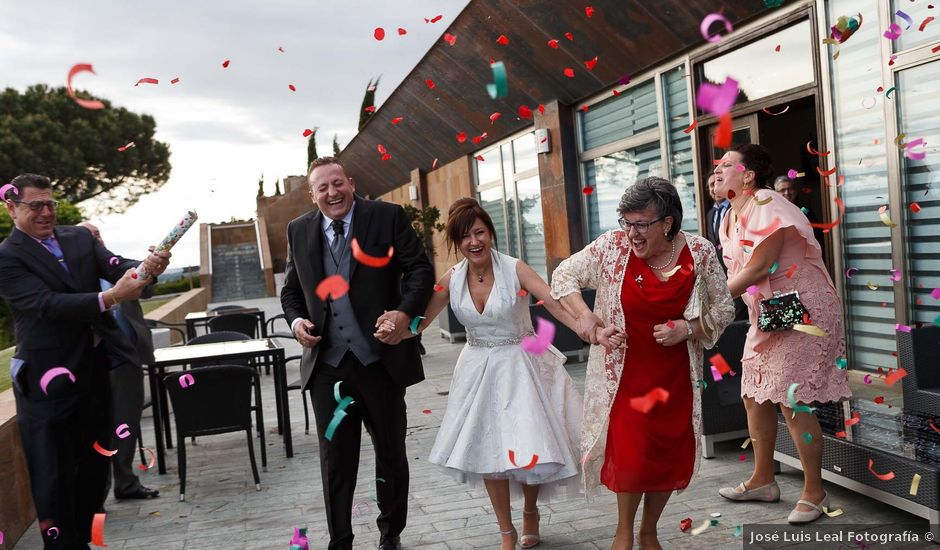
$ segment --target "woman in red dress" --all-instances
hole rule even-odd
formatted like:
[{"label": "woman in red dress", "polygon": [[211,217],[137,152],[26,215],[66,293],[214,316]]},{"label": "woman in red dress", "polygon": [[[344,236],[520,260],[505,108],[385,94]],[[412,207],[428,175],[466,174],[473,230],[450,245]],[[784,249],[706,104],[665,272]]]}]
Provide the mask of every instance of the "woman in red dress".
[{"label": "woman in red dress", "polygon": [[[587,368],[582,426],[583,477],[586,496],[591,499],[594,487],[602,483],[618,495],[618,525],[612,550],[633,548],[635,515],[642,499],[644,506],[637,539],[644,550],[658,550],[657,523],[672,491],[687,487],[698,465],[701,420],[699,386],[702,379],[703,347],[712,347],[735,314],[731,297],[713,245],[702,237],[681,231],[682,209],[677,190],[666,180],[651,176],[626,189],[618,208],[620,230],[609,231],[559,265],[552,274],[552,294],[578,319],[581,337],[597,345],[596,326],[624,327],[629,345],[609,350],[599,346],[592,347]],[[590,310],[579,293],[582,287],[597,288],[594,313]]]}]

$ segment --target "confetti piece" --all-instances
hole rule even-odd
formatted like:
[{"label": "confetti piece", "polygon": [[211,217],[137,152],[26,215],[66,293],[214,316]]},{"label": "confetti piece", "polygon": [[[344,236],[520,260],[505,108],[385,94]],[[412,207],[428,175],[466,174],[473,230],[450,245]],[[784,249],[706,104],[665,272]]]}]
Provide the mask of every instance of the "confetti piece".
[{"label": "confetti piece", "polygon": [[805,146],[806,150],[811,154],[822,157],[828,156],[831,151],[821,152],[815,149],[811,145],[811,141],[808,141]]},{"label": "confetti piece", "polygon": [[131,435],[128,424],[122,423],[117,427],[115,432],[118,437],[122,439],[125,439]]},{"label": "confetti piece", "polygon": [[660,387],[657,387],[652,389],[643,396],[631,398],[630,403],[631,408],[645,414],[649,412],[655,405],[658,402],[666,403],[668,401],[669,395],[668,391]]},{"label": "confetti piece", "polygon": [[585,13],[588,18],[594,17],[593,16],[596,10],[591,6],[586,6],[585,9]]},{"label": "confetti piece", "polygon": [[683,267],[680,265],[676,265],[671,269],[662,273],[663,276],[667,279],[669,278],[679,271]]},{"label": "confetti piece", "polygon": [[919,213],[921,210],[921,206],[916,202],[912,202],[909,206],[910,209],[912,213]]},{"label": "confetti piece", "polygon": [[14,194],[18,196],[18,189],[12,183],[8,183],[0,187],[0,196],[3,200],[7,200],[6,199],[7,192],[12,190]]},{"label": "confetti piece", "polygon": [[326,301],[328,297],[335,301],[348,293],[349,289],[349,284],[342,276],[335,274],[322,280],[317,286],[315,292],[321,301]]},{"label": "confetti piece", "polygon": [[874,464],[873,459],[869,458],[868,463],[868,470],[879,479],[883,481],[889,481],[895,477],[894,471],[890,471],[885,474],[879,474],[875,472],[873,468]]},{"label": "confetti piece", "polygon": [[290,542],[290,550],[309,550],[309,540],[307,536],[307,527],[302,528],[294,527],[294,533]]},{"label": "confetti piece", "polygon": [[105,513],[96,513],[93,518],[91,534],[91,543],[97,546],[106,547],[107,545],[104,541],[104,530],[106,515]]},{"label": "confetti piece", "polygon": [[845,427],[849,427],[856,424],[860,422],[860,412],[854,411],[850,419],[846,419],[844,422]]},{"label": "confetti piece", "polygon": [[517,294],[520,297],[526,297],[528,294],[528,292],[524,289],[520,289]]},{"label": "confetti piece", "polygon": [[721,354],[714,354],[709,360],[712,366],[718,370],[722,374],[732,373],[732,375],[736,374],[732,370],[730,366]]},{"label": "confetti piece", "polygon": [[896,91],[896,87],[893,86],[886,91],[885,92],[884,96],[887,98],[890,98],[890,94],[895,91]]},{"label": "confetti piece", "polygon": [[90,64],[75,64],[70,70],[67,77],[67,95],[71,98],[80,106],[90,110],[102,109],[106,106],[103,102],[96,100],[86,100],[77,97],[72,86],[72,80],[75,75],[81,72],[89,72],[96,75],[92,65]]},{"label": "confetti piece", "polygon": [[502,45],[504,45],[502,46],[508,45],[509,41],[508,37],[505,36],[505,35],[501,35],[497,38],[496,43]]},{"label": "confetti piece", "polygon": [[[924,142],[923,138],[918,138],[905,144],[904,156],[911,160],[923,160],[926,156],[926,145]],[[913,151],[913,149],[918,146],[924,147],[924,151]]]},{"label": "confetti piece", "polygon": [[888,387],[892,386],[899,380],[903,378],[908,374],[905,369],[902,367],[897,370],[885,376],[885,382]]},{"label": "confetti piece", "polygon": [[768,108],[763,108],[762,111],[767,114],[771,116],[778,116],[784,114],[789,110],[790,106],[788,105],[778,112],[774,112],[772,111]]},{"label": "confetti piece", "polygon": [[745,461],[746,461],[747,458],[746,455],[742,454],[740,454],[738,458],[738,460],[742,462]]},{"label": "confetti piece", "polygon": [[700,25],[700,30],[703,37],[709,42],[716,43],[720,41],[721,37],[719,34],[709,35],[709,27],[715,22],[722,22],[728,34],[734,31],[731,22],[722,13],[710,13],[703,18]]},{"label": "confetti piece", "polygon": [[[522,469],[529,470],[533,469],[537,464],[538,459],[538,455],[534,454],[530,462],[526,466],[521,466]],[[518,468],[520,467],[516,462],[514,452],[511,448],[508,452],[509,459],[512,465]]]},{"label": "confetti piece", "polygon": [[839,516],[843,514],[843,510],[841,508],[830,511],[827,507],[823,507],[823,512],[829,517],[835,517]]},{"label": "confetti piece", "polygon": [[60,533],[59,529],[57,527],[53,526],[46,530],[46,532],[47,536],[48,536],[54,540],[57,539]]},{"label": "confetti piece", "polygon": [[570,78],[574,78],[575,74],[573,69],[569,67],[566,67],[563,71],[563,73],[566,77]]},{"label": "confetti piece", "polygon": [[[770,224],[766,227],[758,229],[749,230],[750,232],[760,236],[767,236],[773,233],[779,229],[782,223],[779,217],[774,217]],[[770,196],[765,203],[758,200],[755,202],[759,205],[763,205],[773,199]],[[774,271],[777,269],[775,267]]]},{"label": "confetti piece", "polygon": [[886,207],[882,207],[879,211],[879,216],[883,224],[889,227],[893,228],[897,226],[897,223],[892,222],[887,212],[885,211]]},{"label": "confetti piece", "polygon": [[[738,525],[734,527],[733,537],[741,537],[743,530],[742,525]],[[767,1],[769,0],[765,0],[765,4]]]},{"label": "confetti piece", "polygon": [[149,448],[143,447],[141,448],[149,454],[149,461],[147,465],[140,464],[137,466],[140,471],[146,471],[150,469],[154,466],[156,459],[154,451]]},{"label": "confetti piece", "polygon": [[588,71],[592,71],[598,62],[598,56],[596,56],[592,59],[587,61],[582,62]]},{"label": "confetti piece", "polygon": [[901,332],[910,333],[912,329],[911,328],[910,326],[901,324],[896,324],[895,326],[895,330]]},{"label": "confetti piece", "polygon": [[873,398],[873,402],[877,404],[883,404],[885,399],[884,396],[877,396]]},{"label": "confetti piece", "polygon": [[138,80],[138,81],[134,86],[136,87],[143,83],[146,84],[159,84],[159,80],[154,78],[145,77]]},{"label": "confetti piece", "polygon": [[135,142],[132,141],[121,147],[117,147],[117,151],[122,152],[126,151],[127,149],[132,148],[136,146]]},{"label": "confetti piece", "polygon": [[397,31],[400,37],[407,34],[407,30],[403,28],[398,28]]},{"label": "confetti piece", "polygon": [[788,389],[787,396],[788,394],[788,401],[792,410],[794,419],[797,412],[802,412],[811,413],[815,411],[815,408],[804,405],[798,404],[795,399],[795,391],[799,384],[800,383],[791,383]]},{"label": "confetti piece", "polygon": [[467,139],[467,137],[466,132],[461,132],[456,135],[456,141],[459,143],[464,143]]},{"label": "confetti piece", "polygon": [[834,220],[834,221],[826,223],[811,223],[810,225],[815,228],[820,228],[824,230],[828,230],[831,229],[840,223],[845,212],[845,206],[843,201],[840,197],[836,197],[834,201],[837,205],[839,209],[839,217]]},{"label": "confetti piece", "polygon": [[715,115],[720,116],[728,113],[738,97],[739,89],[738,82],[731,77],[727,77],[724,83],[719,86],[707,83],[702,83],[696,100],[697,106]]},{"label": "confetti piece", "polygon": [[870,281],[867,282],[867,287],[871,290],[878,290],[879,287],[880,286]]},{"label": "confetti piece", "polygon": [[843,357],[840,357],[836,359],[836,364],[837,368],[843,370],[847,369],[847,358]]},{"label": "confetti piece", "polygon": [[933,16],[927,16],[921,23],[918,28],[919,32],[923,32],[926,26],[935,19]]},{"label": "confetti piece", "polygon": [[891,274],[889,277],[893,282],[899,282],[901,279],[901,272],[898,270],[893,268],[890,270]]},{"label": "confetti piece", "polygon": [[897,40],[902,32],[900,26],[893,22],[889,24],[889,29],[883,32],[884,37],[890,40]]},{"label": "confetti piece", "polygon": [[936,288],[934,288],[931,293],[932,298],[936,300],[940,300],[940,287]]},{"label": "confetti piece", "polygon": [[768,269],[769,274],[773,274],[777,271],[778,267],[778,262],[775,261],[773,265]]},{"label": "confetti piece", "polygon": [[687,530],[691,529],[692,522],[691,518],[685,518],[680,521],[680,523],[679,530],[683,532],[687,531]]},{"label": "confetti piece", "polygon": [[897,16],[904,20],[907,24],[904,30],[909,30],[913,25],[913,19],[907,14],[901,10],[897,10],[895,14]]},{"label": "confetti piece", "polygon": [[689,134],[696,128],[697,124],[697,119],[692,121],[692,122],[688,127],[683,130],[684,133]]},{"label": "confetti piece", "polygon": [[583,195],[589,196],[593,193],[594,189],[593,187],[589,186],[582,188]]},{"label": "confetti piece", "polygon": [[[732,141],[733,125],[730,113],[724,113],[719,119],[719,125],[714,137],[713,142],[714,146],[722,149],[726,149],[730,148]],[[730,189],[728,193],[733,193]]]},{"label": "confetti piece", "polygon": [[436,86],[433,80],[429,79],[426,79],[426,84],[429,89],[433,90],[435,87]]},{"label": "confetti piece", "polygon": [[546,352],[548,348],[552,343],[555,335],[556,329],[555,325],[541,317],[537,317],[537,327],[535,336],[528,336],[524,337],[520,345],[527,352],[536,355],[540,355]]},{"label": "confetti piece", "polygon": [[813,440],[813,435],[807,432],[806,432],[802,434],[803,441],[804,440],[807,444],[811,444]]},{"label": "confetti piece", "polygon": [[552,39],[547,42],[548,46],[554,49],[558,49],[559,47],[559,41],[556,39]]},{"label": "confetti piece", "polygon": [[787,175],[790,180],[795,179],[799,177],[804,177],[806,173],[800,172],[798,172],[798,171],[794,169],[789,169]]},{"label": "confetti piece", "polygon": [[449,44],[450,46],[454,46],[457,40],[457,36],[449,33],[445,33],[443,37],[443,40]]},{"label": "confetti piece", "polygon": [[834,167],[831,169],[826,171],[822,171],[818,166],[814,169],[822,176],[827,177],[835,173],[836,173],[837,169],[838,168]]},{"label": "confetti piece", "polygon": [[541,113],[539,114],[544,114],[545,112],[545,107],[543,104],[539,104],[537,108],[537,110]]},{"label": "confetti piece", "polygon": [[[346,408],[355,402],[352,397],[348,396],[339,399],[337,406],[334,410],[333,416],[325,431],[324,437],[331,441],[335,433],[335,431],[341,422],[347,415]],[[334,397],[339,397],[338,391],[339,381],[334,387]]]},{"label": "confetti piece", "polygon": [[374,36],[375,40],[380,41],[382,41],[385,37],[385,32],[384,28],[380,27],[376,27],[374,31]]},{"label": "confetti piece", "polygon": [[428,415],[432,413],[432,410],[430,409],[425,409],[421,412],[424,414]]},{"label": "confetti piece", "polygon": [[390,263],[394,253],[394,247],[390,246],[386,257],[376,257],[366,254],[360,247],[356,238],[353,238],[351,242],[351,248],[353,253],[353,257],[358,261],[363,264],[370,267],[379,268],[384,267]]},{"label": "confetti piece", "polygon": [[491,71],[492,69],[494,83],[486,85],[487,91],[491,98],[492,99],[500,99],[508,96],[508,86],[507,73],[505,65],[502,61],[491,64]]},{"label": "confetti piece", "polygon": [[226,60],[222,63],[222,67],[224,68],[228,68],[230,64],[230,60]]},{"label": "confetti piece", "polygon": [[426,18],[426,21],[432,24],[437,22],[441,20],[443,16],[442,15],[438,15],[428,20]]},{"label": "confetti piece", "polygon": [[921,479],[921,475],[915,473],[913,476],[909,492],[910,496],[916,496],[918,492],[919,486]]},{"label": "confetti piece", "polygon": [[521,105],[518,109],[517,113],[520,118],[527,119],[532,118],[532,112],[530,108],[525,105]]},{"label": "confetti piece", "polygon": [[303,131],[303,137],[308,137],[314,133],[313,130],[312,130],[308,128]]},{"label": "confetti piece", "polygon": [[711,365],[710,368],[711,373],[715,382],[721,381],[724,378],[714,365]]},{"label": "confetti piece", "polygon": [[190,373],[185,373],[178,379],[179,383],[182,388],[186,388],[193,385],[195,382],[193,377]]},{"label": "confetti piece", "polygon": [[704,379],[700,379],[695,383],[700,386],[701,386],[703,392],[706,388],[707,390],[707,383]]},{"label": "confetti piece", "polygon": [[438,292],[443,291],[445,287],[439,284],[435,284],[433,288],[434,292]]},{"label": "confetti piece", "polygon": [[693,529],[692,528],[691,534],[694,535],[698,535],[705,531],[710,525],[710,521],[706,520],[700,526]]},{"label": "confetti piece", "polygon": [[477,161],[484,162],[485,160],[485,158],[481,155],[477,155],[474,157]]},{"label": "confetti piece", "polygon": [[40,387],[44,394],[48,395],[47,388],[48,384],[52,381],[52,379],[60,375],[67,375],[73,384],[77,381],[73,373],[68,369],[64,367],[53,367],[43,374],[40,380]]},{"label": "confetti piece", "polygon": [[847,436],[846,432],[842,431],[838,431],[834,433],[835,437],[842,439],[845,439]]},{"label": "confetti piece", "polygon": [[815,336],[820,337],[824,337],[828,335],[826,331],[814,325],[804,324],[796,324],[792,327],[794,331],[795,330]]},{"label": "confetti piece", "polygon": [[104,448],[99,444],[97,440],[93,444],[93,449],[100,454],[106,457],[110,457],[115,455],[119,451],[115,450],[109,450]]},{"label": "confetti piece", "polygon": [[[294,84],[289,84],[288,87],[290,91],[295,92],[296,92],[296,88]],[[374,108],[373,109],[374,111]]]}]

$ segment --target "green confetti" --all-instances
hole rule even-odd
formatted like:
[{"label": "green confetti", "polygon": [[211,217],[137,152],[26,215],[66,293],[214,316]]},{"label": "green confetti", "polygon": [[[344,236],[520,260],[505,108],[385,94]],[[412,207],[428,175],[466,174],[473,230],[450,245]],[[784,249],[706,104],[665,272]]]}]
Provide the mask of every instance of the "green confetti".
[{"label": "green confetti", "polygon": [[937,326],[940,326],[940,315],[938,315],[934,320],[934,324]]},{"label": "green confetti", "polygon": [[422,321],[426,318],[423,316],[416,316],[411,322],[409,327],[412,334],[417,335],[418,333],[418,327],[421,321]]},{"label": "green confetti", "polygon": [[797,404],[795,398],[795,391],[799,384],[800,383],[791,383],[787,391],[789,406],[794,410],[791,418],[795,418],[796,412],[804,412],[811,413],[815,411],[815,408],[804,405]]},{"label": "green confetti", "polygon": [[710,526],[715,526],[719,525],[719,520],[717,519],[711,519],[710,522]]},{"label": "green confetti", "polygon": [[782,5],[784,0],[764,0],[764,5],[769,8],[774,8],[778,7]]},{"label": "green confetti", "polygon": [[837,368],[844,370],[847,368],[847,359],[844,357],[841,357],[837,358],[836,363]]},{"label": "green confetti", "polygon": [[774,263],[769,270],[770,275],[771,274],[774,274],[778,268],[778,262],[775,261]]},{"label": "green confetti", "polygon": [[736,527],[735,525],[733,536],[738,537],[742,535],[743,530],[741,525],[737,525]]},{"label": "green confetti", "polygon": [[[703,391],[707,388],[707,381],[706,383],[704,379],[699,379],[697,382],[698,385],[700,385]],[[940,317],[937,318],[940,319]]]},{"label": "green confetti", "polygon": [[497,99],[508,97],[508,86],[507,73],[505,65],[501,60],[492,64],[491,67],[493,73],[494,83],[485,85],[491,99]]},{"label": "green confetti", "polygon": [[813,435],[807,432],[802,434],[802,436],[804,440],[807,444],[811,444],[813,440]]},{"label": "green confetti", "polygon": [[[336,429],[342,420],[347,416],[346,409],[350,404],[354,403],[353,397],[347,396],[340,400],[334,412],[333,417],[327,427],[324,436],[326,439],[331,441]],[[338,390],[339,383],[334,387],[334,391]],[[335,393],[334,397],[338,396],[338,393]]]}]

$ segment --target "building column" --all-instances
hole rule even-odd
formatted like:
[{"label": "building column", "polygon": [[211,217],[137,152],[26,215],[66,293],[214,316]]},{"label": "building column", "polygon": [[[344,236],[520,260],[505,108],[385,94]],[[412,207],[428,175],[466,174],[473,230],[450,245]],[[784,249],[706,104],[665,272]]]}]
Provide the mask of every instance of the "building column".
[{"label": "building column", "polygon": [[548,141],[551,146],[551,152],[538,154],[538,161],[546,254],[547,270],[550,276],[559,263],[584,247],[586,243],[583,226],[581,196],[574,122],[574,114],[571,108],[561,104],[556,100],[545,105],[544,113],[535,112],[535,129],[548,129]]}]

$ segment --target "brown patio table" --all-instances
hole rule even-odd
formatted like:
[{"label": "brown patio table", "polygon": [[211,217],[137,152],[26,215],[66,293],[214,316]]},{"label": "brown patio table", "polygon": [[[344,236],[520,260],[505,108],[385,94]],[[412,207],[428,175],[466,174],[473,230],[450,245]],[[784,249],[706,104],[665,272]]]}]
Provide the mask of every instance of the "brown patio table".
[{"label": "brown patio table", "polygon": [[277,416],[278,433],[283,435],[286,457],[293,457],[289,407],[287,405],[287,388],[285,350],[275,339],[263,338],[259,339],[160,348],[154,351],[155,360],[149,369],[148,375],[150,386],[156,444],[156,456],[160,475],[166,473],[163,423],[166,401],[162,381],[167,369],[173,367],[182,367],[197,360],[201,365],[211,361],[220,364],[240,359],[252,359],[256,366],[271,365],[274,371],[275,397]]}]

